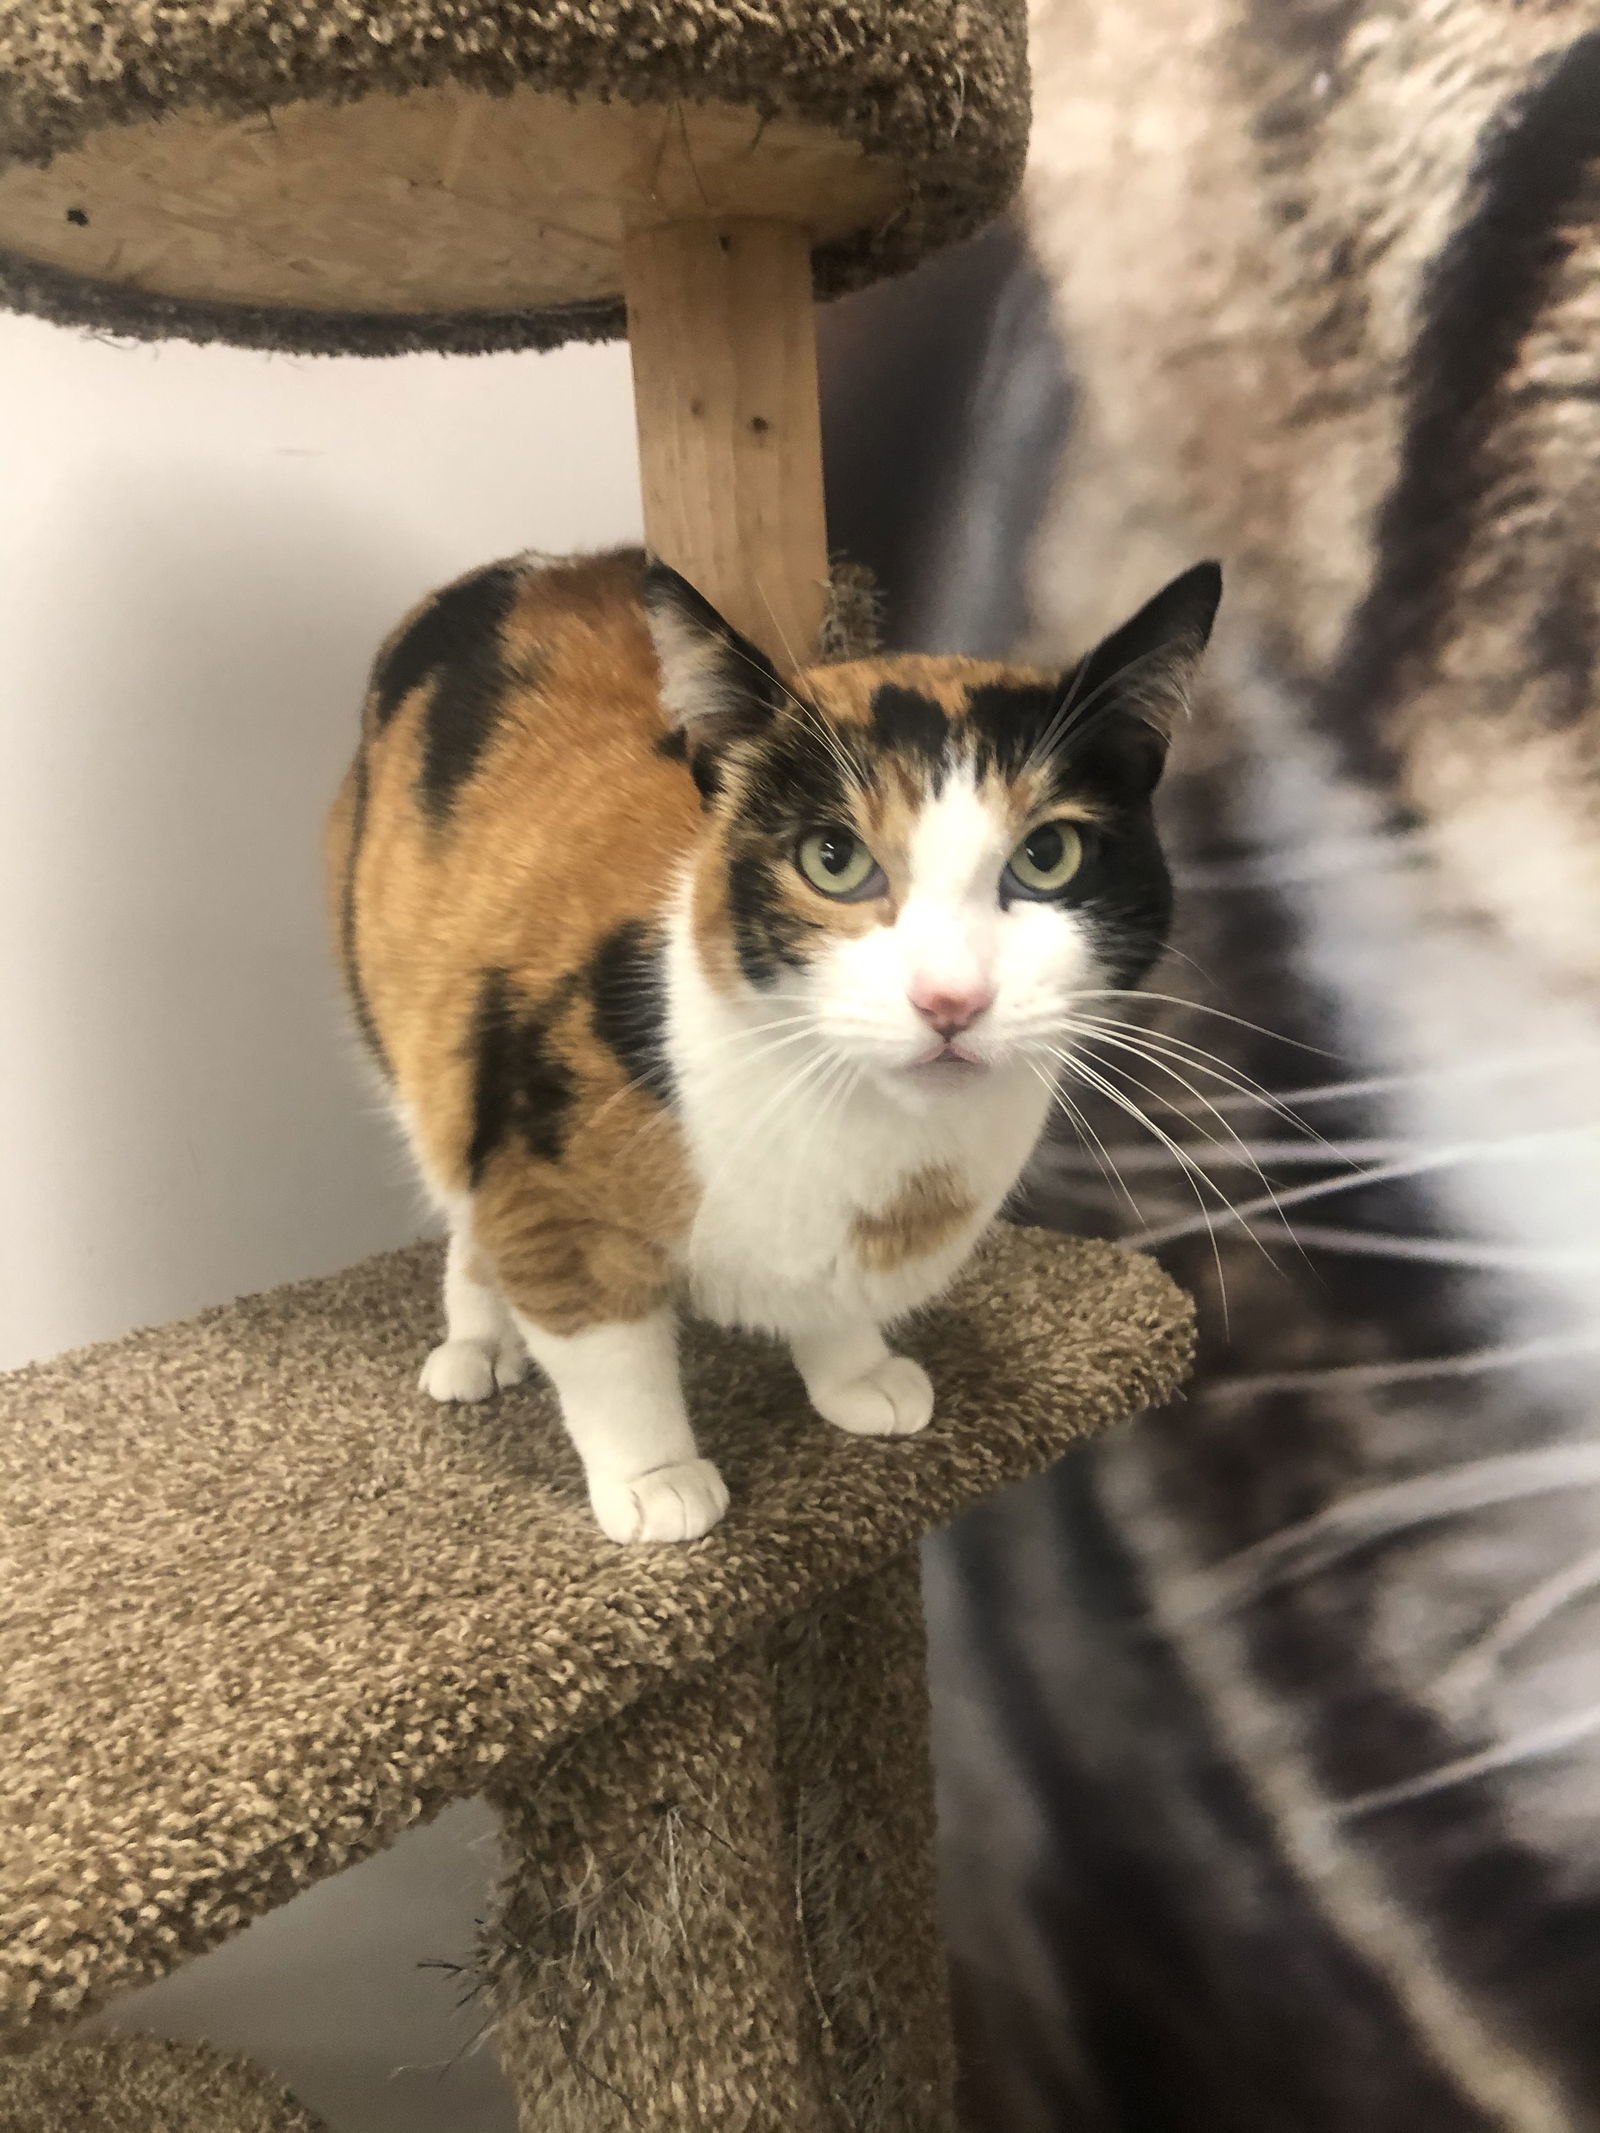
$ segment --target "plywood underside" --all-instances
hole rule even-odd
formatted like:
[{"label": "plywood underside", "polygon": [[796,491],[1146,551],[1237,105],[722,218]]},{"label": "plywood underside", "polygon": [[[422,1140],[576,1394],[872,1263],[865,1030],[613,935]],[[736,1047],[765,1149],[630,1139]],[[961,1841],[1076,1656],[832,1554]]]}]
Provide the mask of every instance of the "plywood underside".
[{"label": "plywood underside", "polygon": [[618,296],[622,286],[622,242],[627,229],[726,215],[797,222],[819,243],[846,237],[892,217],[905,193],[896,167],[819,126],[715,103],[648,106],[574,101],[522,87],[503,97],[450,87],[403,95],[373,94],[351,104],[295,103],[233,122],[194,112],[105,130],[43,169],[14,166],[0,175],[0,247],[28,261],[125,289],[195,302],[265,304],[312,312],[393,314],[520,311]]}]

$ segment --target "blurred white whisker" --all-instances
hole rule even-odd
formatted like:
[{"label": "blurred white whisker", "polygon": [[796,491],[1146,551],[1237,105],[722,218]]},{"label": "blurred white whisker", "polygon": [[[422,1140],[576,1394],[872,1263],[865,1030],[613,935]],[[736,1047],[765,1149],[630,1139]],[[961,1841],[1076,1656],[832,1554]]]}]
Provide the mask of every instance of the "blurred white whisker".
[{"label": "blurred white whisker", "polygon": [[1600,1732],[1600,1703],[1540,1726],[1532,1727],[1479,1752],[1452,1760],[1412,1778],[1354,1796],[1327,1809],[1327,1818],[1336,1824],[1422,1799],[1526,1763],[1558,1755]]},{"label": "blurred white whisker", "polygon": [[1470,1514],[1480,1509],[1574,1489],[1600,1486],[1600,1442],[1585,1442],[1490,1456],[1356,1492],[1201,1571],[1186,1575],[1174,1585],[1170,1605],[1172,1619],[1185,1623],[1250,1604],[1283,1584],[1302,1581],[1336,1564],[1360,1548],[1434,1521]]},{"label": "blurred white whisker", "polygon": [[1503,1661],[1513,1649],[1570,1604],[1600,1592],[1600,1548],[1586,1550],[1561,1569],[1531,1587],[1501,1612],[1492,1626],[1454,1659],[1434,1684],[1434,1692],[1441,1703],[1459,1712],[1471,1708],[1486,1694]]}]

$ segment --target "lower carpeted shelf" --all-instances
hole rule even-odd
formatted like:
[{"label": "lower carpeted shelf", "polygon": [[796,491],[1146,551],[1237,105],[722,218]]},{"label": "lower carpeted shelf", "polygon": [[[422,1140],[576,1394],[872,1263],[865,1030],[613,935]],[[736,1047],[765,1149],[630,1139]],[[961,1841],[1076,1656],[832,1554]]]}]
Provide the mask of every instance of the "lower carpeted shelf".
[{"label": "lower carpeted shelf", "polygon": [[810,1414],[787,1359],[771,1345],[692,1327],[684,1343],[691,1412],[734,1492],[727,1522],[691,1548],[621,1549],[592,1526],[577,1466],[543,1387],[526,1385],[481,1408],[438,1409],[414,1389],[436,1310],[437,1252],[421,1246],[0,1378],[0,2041],[57,2029],[115,1992],[159,1975],[458,1797],[482,1789],[503,1762],[528,1763],[889,1563],[965,1507],[1173,1391],[1189,1362],[1190,1305],[1150,1261],[1039,1231],[1001,1228],[956,1290],[906,1341],[930,1368],[940,1404],[926,1435],[890,1443],[849,1439]]}]

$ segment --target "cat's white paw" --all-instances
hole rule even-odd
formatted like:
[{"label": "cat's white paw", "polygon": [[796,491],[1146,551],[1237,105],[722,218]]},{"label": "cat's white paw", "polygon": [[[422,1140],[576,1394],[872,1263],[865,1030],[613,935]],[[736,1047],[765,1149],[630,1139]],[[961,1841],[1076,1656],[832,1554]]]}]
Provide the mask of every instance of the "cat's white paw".
[{"label": "cat's white paw", "polygon": [[679,1543],[701,1537],[720,1521],[728,1507],[729,1493],[715,1464],[702,1458],[663,1466],[629,1479],[598,1477],[590,1478],[590,1499],[598,1524],[609,1539],[624,1543]]},{"label": "cat's white paw", "polygon": [[504,1340],[496,1347],[494,1365],[495,1384],[501,1389],[513,1387],[524,1381],[532,1368],[531,1358],[519,1338]]},{"label": "cat's white paw", "polygon": [[444,1341],[430,1352],[419,1378],[420,1389],[439,1403],[472,1403],[487,1399],[496,1388],[517,1384],[528,1373],[529,1357],[519,1343],[459,1339]]},{"label": "cat's white paw", "polygon": [[911,1358],[890,1354],[863,1375],[842,1384],[811,1389],[812,1405],[825,1419],[849,1433],[870,1436],[898,1436],[916,1433],[926,1427],[932,1416],[934,1400],[932,1384],[924,1370]]}]

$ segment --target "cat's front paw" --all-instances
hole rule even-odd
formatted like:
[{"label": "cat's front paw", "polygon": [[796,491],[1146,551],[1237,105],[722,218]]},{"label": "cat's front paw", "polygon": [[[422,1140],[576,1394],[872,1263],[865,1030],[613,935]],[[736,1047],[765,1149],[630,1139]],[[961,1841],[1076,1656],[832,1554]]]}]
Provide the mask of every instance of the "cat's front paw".
[{"label": "cat's front paw", "polygon": [[858,1377],[837,1385],[811,1388],[812,1404],[822,1417],[849,1433],[870,1436],[899,1436],[920,1432],[931,1420],[934,1402],[933,1389],[926,1372],[911,1358],[891,1354]]},{"label": "cat's front paw", "polygon": [[663,1466],[630,1478],[590,1477],[590,1501],[599,1526],[609,1539],[623,1543],[672,1543],[698,1539],[718,1523],[728,1508],[729,1494],[716,1466],[704,1458]]},{"label": "cat's front paw", "polygon": [[446,1341],[431,1350],[419,1378],[420,1389],[439,1403],[474,1403],[488,1398],[497,1387],[505,1388],[523,1380],[530,1366],[528,1355],[519,1343],[459,1339]]}]

